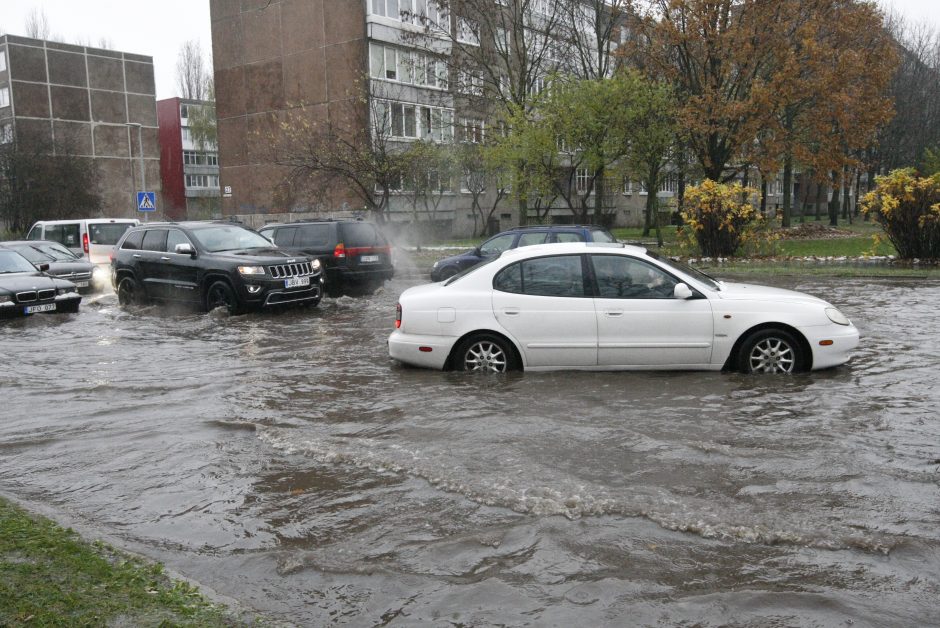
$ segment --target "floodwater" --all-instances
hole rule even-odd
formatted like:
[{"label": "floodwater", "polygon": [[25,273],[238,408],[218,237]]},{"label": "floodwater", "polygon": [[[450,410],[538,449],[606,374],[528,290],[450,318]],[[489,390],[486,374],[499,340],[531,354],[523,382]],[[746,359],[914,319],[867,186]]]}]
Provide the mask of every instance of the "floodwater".
[{"label": "floodwater", "polygon": [[824,296],[848,314],[862,331],[861,346],[850,364],[834,370],[792,377],[755,377],[718,373],[555,373],[481,377],[404,368],[388,361],[385,345],[399,292],[421,280],[403,276],[370,298],[326,300],[317,309],[237,316],[120,308],[112,294],[83,305],[79,315],[33,317],[0,325],[0,490],[79,528],[146,555],[277,622],[300,625],[399,626],[919,626],[940,624],[940,318],[939,282],[795,277],[772,278],[771,283]]}]

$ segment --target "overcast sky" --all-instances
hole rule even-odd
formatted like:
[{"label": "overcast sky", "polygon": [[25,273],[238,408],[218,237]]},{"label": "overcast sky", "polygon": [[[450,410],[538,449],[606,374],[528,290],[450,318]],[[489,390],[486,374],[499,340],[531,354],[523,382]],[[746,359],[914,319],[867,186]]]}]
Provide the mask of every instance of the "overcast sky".
[{"label": "overcast sky", "polygon": [[[188,40],[199,40],[207,60],[211,52],[211,40],[209,6],[208,0],[0,0],[0,31],[16,35],[24,35],[27,15],[35,9],[45,12],[53,39],[72,43],[85,42],[97,46],[103,37],[117,50],[154,57],[157,97],[161,99],[178,95],[176,84],[176,62],[181,45]],[[940,28],[940,13],[937,0],[878,0],[882,6],[896,8],[908,20],[928,21],[936,28]],[[327,0],[328,3],[344,3],[359,0]]]}]

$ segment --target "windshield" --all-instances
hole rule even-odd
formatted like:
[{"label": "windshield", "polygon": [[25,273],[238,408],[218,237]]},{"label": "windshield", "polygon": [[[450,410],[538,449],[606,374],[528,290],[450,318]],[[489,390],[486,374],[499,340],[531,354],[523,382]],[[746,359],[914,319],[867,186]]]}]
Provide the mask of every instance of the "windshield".
[{"label": "windshield", "polygon": [[215,226],[197,229],[192,232],[193,236],[205,251],[210,252],[259,248],[270,249],[274,246],[269,240],[257,233],[237,225],[219,225]]},{"label": "windshield", "polygon": [[36,272],[36,268],[25,257],[14,251],[6,250],[0,252],[0,273]]},{"label": "windshield", "polygon": [[91,244],[113,246],[119,241],[121,237],[133,224],[131,223],[93,223],[88,225],[89,239]]},{"label": "windshield", "polygon": [[651,251],[647,251],[648,256],[673,269],[681,272],[694,278],[712,289],[719,291],[721,290],[720,281],[703,272],[683,263],[675,261]]},{"label": "windshield", "polygon": [[72,251],[58,243],[43,242],[31,245],[32,248],[41,252],[51,257],[56,261],[80,261],[79,257],[75,255]]}]

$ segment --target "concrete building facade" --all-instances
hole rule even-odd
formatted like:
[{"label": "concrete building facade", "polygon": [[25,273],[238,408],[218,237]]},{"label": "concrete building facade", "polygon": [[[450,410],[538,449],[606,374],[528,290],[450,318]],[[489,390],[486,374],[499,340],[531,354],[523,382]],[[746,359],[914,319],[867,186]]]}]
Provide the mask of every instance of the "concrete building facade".
[{"label": "concrete building facade", "polygon": [[[153,57],[14,36],[0,36],[0,141],[9,142],[15,140],[21,145],[48,146],[51,151],[68,151],[75,155],[93,159],[97,167],[103,215],[115,217],[137,217],[135,190],[147,188],[158,192],[158,210],[161,206]],[[141,181],[141,160],[144,165],[145,181]]]},{"label": "concrete building facade", "polygon": [[175,220],[216,218],[221,216],[221,191],[219,183],[218,149],[215,141],[209,140],[201,141],[193,137],[189,124],[191,117],[212,115],[213,103],[173,97],[156,102],[159,130],[161,183],[164,202],[164,212],[168,218]]}]

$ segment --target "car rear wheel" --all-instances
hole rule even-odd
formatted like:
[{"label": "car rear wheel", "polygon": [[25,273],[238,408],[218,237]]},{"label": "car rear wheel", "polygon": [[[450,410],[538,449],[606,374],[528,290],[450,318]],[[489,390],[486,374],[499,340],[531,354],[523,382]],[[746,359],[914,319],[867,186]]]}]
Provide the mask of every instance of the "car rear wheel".
[{"label": "car rear wheel", "polygon": [[123,277],[118,285],[117,295],[120,305],[141,305],[144,301],[144,296],[138,282],[132,277]]},{"label": "car rear wheel", "polygon": [[502,373],[519,369],[514,352],[507,341],[493,334],[479,334],[466,339],[459,347],[456,356],[455,366],[457,370],[492,373]]},{"label": "car rear wheel", "polygon": [[779,329],[764,329],[756,332],[747,337],[741,346],[738,362],[740,370],[745,373],[776,374],[793,374],[805,370],[803,351],[800,344],[789,332]]},{"label": "car rear wheel", "polygon": [[208,289],[206,293],[206,309],[210,312],[216,308],[223,307],[232,315],[238,314],[240,310],[239,304],[235,294],[229,284],[223,281],[215,281]]}]

